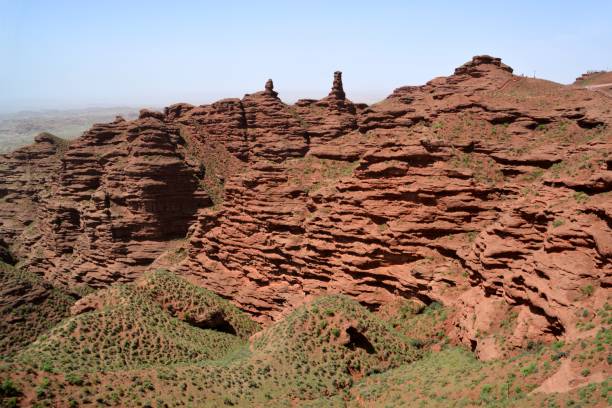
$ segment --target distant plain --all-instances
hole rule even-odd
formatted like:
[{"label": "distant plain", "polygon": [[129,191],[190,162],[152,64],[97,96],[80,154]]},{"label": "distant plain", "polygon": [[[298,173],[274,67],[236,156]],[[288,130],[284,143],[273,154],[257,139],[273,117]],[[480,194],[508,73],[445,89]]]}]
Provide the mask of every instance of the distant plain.
[{"label": "distant plain", "polygon": [[94,108],[62,110],[25,111],[14,113],[0,114],[0,154],[9,152],[15,149],[32,143],[37,134],[44,132],[48,132],[65,139],[74,139],[78,137],[95,123],[102,123],[112,121],[118,114],[128,119],[133,119],[137,117],[139,111],[135,108],[125,107],[110,107],[108,108]]}]

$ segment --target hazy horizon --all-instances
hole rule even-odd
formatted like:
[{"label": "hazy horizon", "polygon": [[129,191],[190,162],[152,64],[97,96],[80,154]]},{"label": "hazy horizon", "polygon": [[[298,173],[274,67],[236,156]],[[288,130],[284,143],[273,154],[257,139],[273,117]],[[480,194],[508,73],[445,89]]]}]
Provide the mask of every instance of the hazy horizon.
[{"label": "hazy horizon", "polygon": [[0,65],[0,113],[52,109],[76,109],[92,107],[160,107],[179,102],[200,104],[262,90],[265,80],[272,77],[280,97],[289,103],[299,98],[319,98],[328,94],[334,70],[343,70],[346,95],[356,102],[374,102],[385,97],[399,86],[422,84],[437,76],[452,74],[453,69],[480,53],[500,57],[518,73],[568,84],[586,70],[612,69],[612,28],[607,20],[612,11],[612,3],[602,1],[568,2],[537,2],[517,1],[504,5],[478,1],[459,3],[443,1],[407,4],[403,2],[385,1],[376,4],[361,2],[310,2],[298,6],[281,2],[236,2],[231,5],[204,2],[182,1],[171,6],[157,1],[124,3],[116,1],[92,4],[74,1],[0,1],[0,51],[7,63]]}]

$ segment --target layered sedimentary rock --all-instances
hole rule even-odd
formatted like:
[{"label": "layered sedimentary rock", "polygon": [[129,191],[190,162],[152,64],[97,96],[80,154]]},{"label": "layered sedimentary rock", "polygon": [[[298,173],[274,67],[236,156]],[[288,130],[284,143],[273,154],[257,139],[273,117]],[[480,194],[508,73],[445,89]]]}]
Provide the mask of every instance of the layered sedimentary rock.
[{"label": "layered sedimentary rock", "polygon": [[[93,287],[110,284],[115,281],[129,281],[141,273],[142,267],[150,263],[164,250],[166,241],[184,237],[197,209],[210,204],[210,199],[200,188],[194,169],[185,163],[183,142],[176,127],[162,122],[163,114],[143,110],[138,120],[129,122],[119,118],[113,123],[97,125],[64,149],[58,166],[46,175],[55,178],[41,185],[49,191],[40,200],[39,213],[21,235],[16,253],[24,259],[30,269],[62,283],[71,284],[85,283]],[[41,169],[36,172],[44,175],[47,170]]]},{"label": "layered sedimentary rock", "polygon": [[[605,195],[598,195],[586,200],[571,190],[544,187],[535,195],[518,199],[510,205],[498,219],[482,231],[471,247],[463,249],[460,254],[465,261],[473,288],[461,295],[458,337],[463,340],[470,339],[478,347],[477,334],[481,342],[487,343],[494,336],[497,326],[509,307],[515,310],[516,328],[505,341],[512,346],[519,346],[527,339],[551,340],[562,337],[573,340],[581,337],[588,328],[580,323],[587,320],[609,300],[612,283],[612,234],[610,228],[610,198]],[[497,350],[489,346],[486,352],[496,356]]]},{"label": "layered sedimentary rock", "polygon": [[328,142],[344,134],[357,128],[357,123],[358,113],[366,107],[362,104],[355,104],[346,98],[342,81],[342,73],[339,71],[335,71],[332,88],[328,96],[320,100],[306,99],[302,99],[296,102],[292,109],[303,125],[308,131],[311,149],[325,149]]},{"label": "layered sedimentary rock", "polygon": [[57,181],[61,164],[61,157],[67,147],[67,142],[47,133],[41,133],[35,140],[34,144],[17,150],[10,154],[0,156],[0,241],[3,237],[8,243],[15,242],[16,237],[23,233],[35,220],[37,212],[41,209],[40,204],[44,197],[48,196],[50,188]]},{"label": "layered sedimentary rock", "polygon": [[[18,214],[17,221],[3,221],[0,232],[32,269],[60,282],[84,282],[95,287],[134,279],[153,265],[172,265],[172,253],[151,264],[166,249],[178,247],[168,241],[188,236],[187,253],[174,268],[181,274],[231,300],[263,323],[280,317],[310,297],[329,292],[350,294],[373,309],[398,298],[414,298],[426,303],[438,301],[454,307],[457,314],[447,332],[488,358],[531,341],[582,335],[578,312],[600,308],[609,298],[610,268],[611,106],[609,97],[591,90],[518,76],[498,58],[478,56],[455,70],[453,76],[436,78],[424,85],[397,88],[387,99],[370,106],[352,103],[345,94],[340,71],[335,73],[330,95],[320,100],[301,100],[290,106],[282,102],[270,79],[262,91],[201,106],[175,104],[161,112],[143,111],[139,120],[98,125],[60,153],[46,141],[6,157],[3,170],[10,182],[0,182],[7,200],[0,212]],[[37,150],[36,166],[50,169],[48,194],[37,180],[29,191],[18,177],[25,171],[23,155]],[[36,202],[33,214],[23,214],[14,207],[21,200]],[[495,334],[506,329],[507,344],[500,344]]]},{"label": "layered sedimentary rock", "polygon": [[[586,219],[572,227],[585,239],[579,242],[570,234],[554,234],[557,245],[545,245],[550,238],[544,231],[536,244],[533,230],[549,228],[555,217],[549,213],[536,227],[529,215],[524,215],[524,229],[514,232],[525,241],[524,256],[528,261],[509,262],[512,255],[487,251],[493,228],[516,211],[534,211],[535,203],[557,201],[573,204],[607,201],[599,196],[610,191],[610,172],[606,157],[610,153],[609,102],[597,96],[544,81],[512,76],[512,70],[496,58],[476,57],[449,77],[435,79],[423,86],[398,88],[385,102],[345,113],[349,119],[332,134],[324,121],[308,120],[313,109],[339,97],[334,90],[322,101],[300,101],[293,107],[310,136],[310,149],[304,157],[276,163],[260,163],[228,181],[222,211],[203,211],[191,236],[189,258],[180,270],[263,320],[274,319],[312,295],[330,291],[350,294],[374,308],[399,296],[458,305],[454,337],[474,347],[484,357],[498,353],[500,347],[482,336],[507,316],[519,311],[508,347],[523,345],[528,341],[574,334],[575,311],[583,307],[598,307],[607,298],[609,259],[601,256]],[[589,216],[599,219],[599,238],[610,234],[610,226],[600,218],[605,209],[592,209]],[[555,272],[554,264],[544,264],[544,259],[569,261],[566,272]],[[511,233],[501,231],[498,244],[516,248]],[[574,306],[569,299],[581,290],[593,293]],[[567,274],[568,288],[556,288],[555,274]],[[316,134],[328,136],[323,143],[315,144]],[[589,259],[592,265],[572,264],[582,258]],[[477,305],[493,305],[484,312]],[[334,117],[328,111],[319,118]]]}]

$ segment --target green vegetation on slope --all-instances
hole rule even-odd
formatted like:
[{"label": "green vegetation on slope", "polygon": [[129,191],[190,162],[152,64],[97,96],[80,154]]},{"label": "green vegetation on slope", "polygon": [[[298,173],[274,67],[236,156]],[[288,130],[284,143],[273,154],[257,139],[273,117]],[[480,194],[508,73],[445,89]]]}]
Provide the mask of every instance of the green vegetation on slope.
[{"label": "green vegetation on slope", "polygon": [[[609,371],[611,335],[608,304],[596,313],[603,327],[595,334],[572,344],[559,342],[546,346],[536,345],[512,358],[486,362],[478,360],[469,350],[449,345],[443,330],[451,311],[436,302],[426,306],[407,301],[373,314],[350,298],[338,295],[319,297],[251,337],[248,345],[245,339],[259,328],[247,316],[226,301],[165,271],[147,274],[138,284],[119,286],[90,295],[96,309],[65,320],[17,355],[14,361],[0,365],[0,397],[6,405],[53,406],[217,407],[221,406],[316,407],[525,407],[603,407],[611,404]],[[536,392],[542,383],[568,364],[579,377],[570,388],[550,394]]]},{"label": "green vegetation on slope", "polygon": [[443,326],[449,315],[447,308],[436,301],[426,306],[412,301],[405,300],[394,304],[390,304],[387,308],[380,311],[379,315],[391,325],[396,331],[409,338],[412,345],[419,348],[426,348],[437,343],[446,344],[448,340],[445,334]]},{"label": "green vegetation on slope", "polygon": [[281,374],[281,378],[291,378],[288,393],[300,398],[307,399],[314,398],[319,395],[331,395],[339,390],[349,388],[355,380],[367,375],[385,370],[415,360],[419,355],[406,338],[395,331],[354,300],[344,296],[336,295],[322,297],[307,305],[300,307],[283,320],[260,333],[253,341],[253,346],[257,359]]},{"label": "green vegetation on slope", "polygon": [[68,311],[75,299],[59,289],[53,287],[37,275],[0,262],[0,286],[2,293],[0,301],[0,356],[5,358],[15,353],[36,339],[36,337],[53,327],[62,319],[68,315]]},{"label": "green vegetation on slope", "polygon": [[439,352],[430,352],[417,362],[367,378],[351,390],[351,399],[356,406],[413,407],[472,407],[477,406],[494,407],[603,407],[612,405],[610,390],[612,383],[612,376],[600,383],[584,384],[562,394],[556,393],[546,394],[533,392],[545,380],[554,374],[561,366],[569,351],[560,351],[553,346],[530,351],[510,359],[485,362],[476,359],[473,354],[464,349],[455,347],[446,348]]},{"label": "green vegetation on slope", "polygon": [[[15,363],[0,367],[6,373],[20,371],[25,374],[11,378],[24,391],[23,402],[45,404],[59,401],[60,405],[93,403],[99,401],[127,406],[146,406],[153,397],[170,406],[185,403],[202,406],[269,404],[271,400],[281,405],[296,400],[307,400],[348,391],[354,382],[365,376],[415,360],[419,355],[405,338],[356,302],[342,296],[329,296],[297,309],[282,321],[267,328],[255,336],[249,349],[241,336],[245,337],[257,328],[245,315],[226,301],[167,272],[161,271],[148,275],[136,285],[120,285],[96,294],[97,309],[69,318],[18,355]],[[219,319],[211,310],[221,310],[224,317],[235,329],[235,334],[214,329],[202,329],[186,322],[191,320]]]},{"label": "green vegetation on slope", "polygon": [[44,365],[55,367],[62,372],[81,371],[85,368],[90,371],[122,370],[157,365],[173,364],[221,358],[231,351],[244,345],[244,339],[257,330],[258,325],[233,305],[211,292],[193,285],[166,271],[158,271],[147,274],[137,285],[118,285],[95,293],[84,299],[98,305],[95,309],[67,319],[19,354],[19,360],[40,370]]},{"label": "green vegetation on slope", "polygon": [[159,304],[171,314],[197,326],[199,321],[209,322],[209,328],[220,328],[231,333],[243,338],[247,338],[254,333],[259,330],[259,325],[252,320],[244,313],[232,304],[210,291],[192,284],[165,270],[159,270],[146,275],[138,287],[143,294]]},{"label": "green vegetation on slope", "polygon": [[219,358],[243,343],[240,339],[229,334],[211,330],[201,330],[170,316],[157,304],[130,286],[118,286],[111,294],[121,300],[117,304],[104,306],[101,310],[96,310],[69,318],[35,342],[18,355],[21,361],[41,370],[45,366],[56,367],[63,372],[78,371],[85,369],[92,371],[101,371],[127,369],[152,365],[163,365]]}]

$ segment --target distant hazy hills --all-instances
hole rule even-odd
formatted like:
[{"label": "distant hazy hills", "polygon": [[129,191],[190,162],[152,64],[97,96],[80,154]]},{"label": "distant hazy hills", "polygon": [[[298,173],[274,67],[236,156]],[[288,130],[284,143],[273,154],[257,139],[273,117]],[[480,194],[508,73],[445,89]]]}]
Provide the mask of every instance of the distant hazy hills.
[{"label": "distant hazy hills", "polygon": [[43,131],[51,133],[62,138],[71,139],[78,137],[93,124],[112,121],[118,114],[130,120],[138,116],[138,109],[126,107],[113,107],[111,108],[96,108],[64,110],[27,111],[8,114],[0,114],[0,154],[31,143],[36,135]]}]

